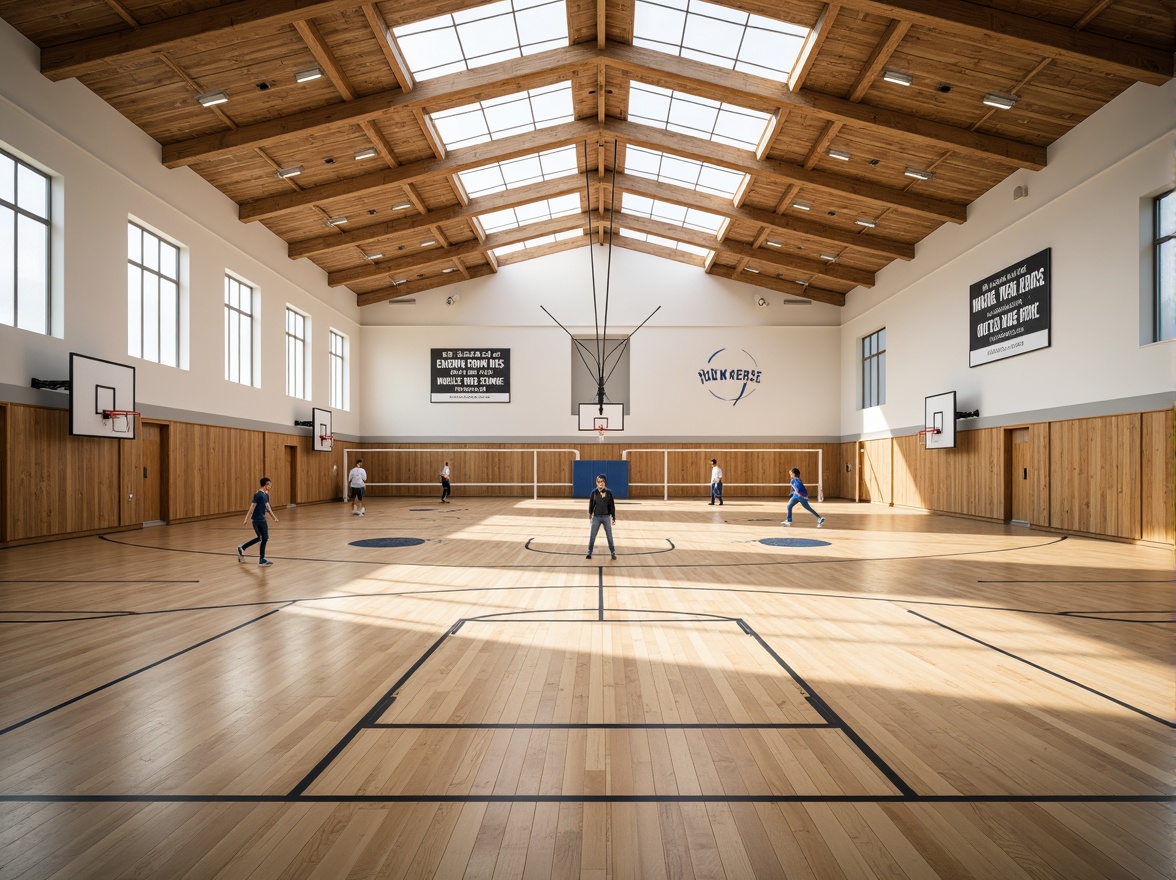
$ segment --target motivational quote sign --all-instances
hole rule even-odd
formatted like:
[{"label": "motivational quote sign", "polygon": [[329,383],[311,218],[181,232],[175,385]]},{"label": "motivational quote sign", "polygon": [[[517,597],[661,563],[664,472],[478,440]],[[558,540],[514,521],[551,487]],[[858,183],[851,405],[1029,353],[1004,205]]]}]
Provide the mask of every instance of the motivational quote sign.
[{"label": "motivational quote sign", "polygon": [[510,402],[510,349],[435,349],[431,350],[431,403],[457,402]]},{"label": "motivational quote sign", "polygon": [[1050,249],[1046,249],[970,286],[970,356],[968,365],[972,367],[1050,346]]}]

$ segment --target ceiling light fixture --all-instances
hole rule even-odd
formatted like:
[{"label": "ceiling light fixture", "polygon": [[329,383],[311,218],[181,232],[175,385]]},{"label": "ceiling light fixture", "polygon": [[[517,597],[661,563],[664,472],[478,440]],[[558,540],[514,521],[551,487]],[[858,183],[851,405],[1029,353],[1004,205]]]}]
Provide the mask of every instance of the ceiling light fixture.
[{"label": "ceiling light fixture", "polygon": [[842,161],[849,161],[853,157],[851,153],[842,150],[832,149],[828,149],[826,155],[830,158]]},{"label": "ceiling light fixture", "polygon": [[744,271],[753,274],[759,274],[760,270],[750,267],[745,267]]},{"label": "ceiling light fixture", "polygon": [[420,242],[420,247],[426,247],[434,245],[437,243],[435,239],[428,239]]},{"label": "ceiling light fixture", "polygon": [[868,228],[872,228],[876,227],[877,223],[876,221],[871,219],[865,218],[859,218],[855,220],[855,224]]},{"label": "ceiling light fixture", "polygon": [[819,257],[823,260],[831,262],[836,260],[836,256],[834,255],[822,253]]},{"label": "ceiling light fixture", "polygon": [[903,86],[908,87],[912,84],[913,80],[912,75],[893,70],[885,70],[882,75],[882,79],[886,82]]},{"label": "ceiling light fixture", "polygon": [[395,287],[406,283],[406,279],[392,279],[391,283]]},{"label": "ceiling light fixture", "polygon": [[984,96],[982,102],[984,105],[999,109],[1007,110],[1012,108],[1019,100],[1019,96],[997,93],[989,93]]},{"label": "ceiling light fixture", "polygon": [[330,217],[326,222],[327,226],[334,227],[342,225],[348,222],[348,218],[345,216]]},{"label": "ceiling light fixture", "polygon": [[409,209],[413,207],[412,202],[404,202],[402,203],[394,204],[391,209],[391,210],[395,211]]},{"label": "ceiling light fixture", "polygon": [[378,155],[378,151],[375,147],[372,147],[354,152],[354,159],[358,161],[373,158]]},{"label": "ceiling light fixture", "polygon": [[372,261],[383,258],[384,254],[381,252],[374,252],[376,253],[365,254],[363,255],[366,260]]},{"label": "ceiling light fixture", "polygon": [[448,274],[452,273],[456,271],[456,269],[452,267],[447,267],[442,270],[443,275],[444,274]]},{"label": "ceiling light fixture", "polygon": [[314,67],[302,71],[296,72],[294,78],[297,83],[303,83],[315,80],[322,77],[323,73],[322,69],[318,67]]},{"label": "ceiling light fixture", "polygon": [[811,204],[799,201],[791,201],[791,207],[798,210],[806,211],[810,211],[812,208]]},{"label": "ceiling light fixture", "polygon": [[934,176],[934,172],[908,167],[904,170],[904,175],[911,178],[924,181],[929,180]]},{"label": "ceiling light fixture", "polygon": [[768,240],[764,243],[769,246],[778,248],[782,246],[781,242],[773,240]]},{"label": "ceiling light fixture", "polygon": [[285,179],[294,177],[300,175],[302,172],[302,166],[290,166],[292,167],[280,168],[275,172],[275,176],[280,179]]},{"label": "ceiling light fixture", "polygon": [[229,98],[227,91],[223,90],[216,90],[198,94],[195,99],[204,107],[209,107],[228,102]]}]

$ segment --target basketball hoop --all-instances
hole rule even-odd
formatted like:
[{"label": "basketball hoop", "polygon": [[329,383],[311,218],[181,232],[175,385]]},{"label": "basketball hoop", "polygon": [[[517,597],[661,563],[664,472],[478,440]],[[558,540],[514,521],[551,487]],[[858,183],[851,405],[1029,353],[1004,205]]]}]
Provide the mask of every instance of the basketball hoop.
[{"label": "basketball hoop", "polygon": [[922,442],[925,448],[926,447],[927,435],[940,434],[942,429],[936,428],[926,428],[917,432],[917,435],[922,435]]},{"label": "basketball hoop", "polygon": [[603,443],[605,439],[605,433],[607,429],[604,424],[599,424],[596,429],[598,434],[598,442]]},{"label": "basketball hoop", "polygon": [[319,446],[327,451],[331,451],[333,447],[333,434],[321,434],[319,437]]},{"label": "basketball hoop", "polygon": [[104,424],[110,421],[112,433],[132,433],[134,424],[134,418],[140,416],[139,411],[119,410],[102,410],[102,419]]}]

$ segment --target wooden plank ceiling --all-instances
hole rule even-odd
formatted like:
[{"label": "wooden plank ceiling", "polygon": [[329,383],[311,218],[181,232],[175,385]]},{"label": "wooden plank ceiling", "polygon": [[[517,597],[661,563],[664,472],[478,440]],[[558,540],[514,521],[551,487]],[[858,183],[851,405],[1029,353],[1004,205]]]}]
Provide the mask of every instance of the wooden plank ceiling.
[{"label": "wooden plank ceiling", "polygon": [[[786,83],[633,45],[638,0],[565,0],[568,45],[417,81],[392,29],[483,5],[475,0],[367,3],[342,0],[176,0],[154,4],[129,0],[0,0],[0,16],[40,47],[42,73],[54,81],[74,76],[160,143],[165,166],[191,168],[239,204],[241,222],[261,222],[289,243],[291,259],[310,258],[366,305],[497,272],[512,263],[615,238],[613,244],[696,265],[700,270],[778,292],[841,306],[850,289],[872,286],[875,273],[894,259],[912,259],[916,244],[942,224],[965,222],[969,203],[1017,170],[1044,168],[1048,145],[1137,81],[1160,85],[1172,76],[1176,34],[1171,5],[1160,0],[990,0],[982,3],[881,0],[726,0],[725,7],[810,28]],[[432,116],[458,106],[570,82],[574,119],[450,150]],[[635,83],[764,113],[770,120],[757,146],[739,147],[629,120],[629,100]],[[574,147],[578,173],[471,197],[458,175],[494,163]],[[746,175],[731,198],[637,174],[632,151],[653,151]],[[489,233],[480,217],[562,196],[579,198],[579,212]],[[625,194],[722,217],[716,233],[623,209]],[[1018,98],[1011,110],[995,109],[982,103],[989,92]],[[229,102],[205,108],[194,97],[223,89]],[[907,74],[909,87],[882,79],[886,70]],[[318,67],[321,78],[297,83],[295,73]],[[929,180],[911,178],[907,169],[930,172]],[[276,171],[295,167],[302,173],[282,179]],[[534,247],[535,238],[571,234]],[[656,0],[683,8],[688,0]]]}]

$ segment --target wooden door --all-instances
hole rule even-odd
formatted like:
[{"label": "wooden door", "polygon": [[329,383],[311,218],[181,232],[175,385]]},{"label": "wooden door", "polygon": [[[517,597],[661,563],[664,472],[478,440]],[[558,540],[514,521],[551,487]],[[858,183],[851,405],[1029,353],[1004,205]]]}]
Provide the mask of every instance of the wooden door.
[{"label": "wooden door", "polygon": [[1009,480],[1010,520],[1028,524],[1031,519],[1030,494],[1030,480],[1031,448],[1028,428],[1018,428],[1010,431]]},{"label": "wooden door", "polygon": [[144,523],[160,522],[166,519],[163,508],[163,465],[164,461],[163,448],[163,426],[153,423],[142,423],[138,426],[142,443],[142,478],[139,490],[141,516]]}]

